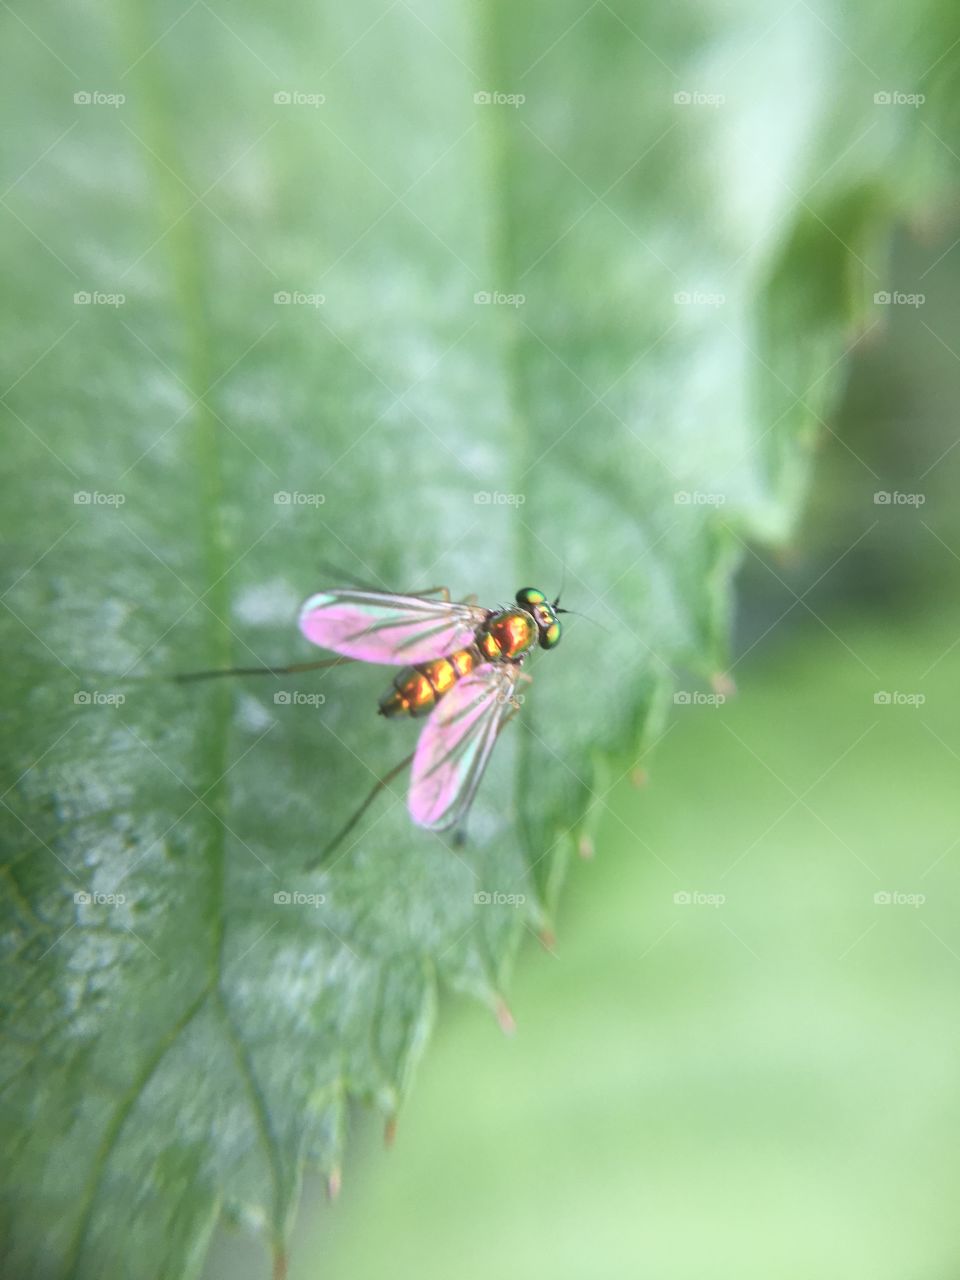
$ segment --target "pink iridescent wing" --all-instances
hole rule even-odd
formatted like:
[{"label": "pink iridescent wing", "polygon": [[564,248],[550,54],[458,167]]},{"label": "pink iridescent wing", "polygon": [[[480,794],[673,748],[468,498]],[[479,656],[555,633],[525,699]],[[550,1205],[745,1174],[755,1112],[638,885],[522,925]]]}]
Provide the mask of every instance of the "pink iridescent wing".
[{"label": "pink iridescent wing", "polygon": [[461,680],[439,702],[430,715],[418,741],[412,765],[408,805],[411,816],[418,825],[437,830],[447,829],[464,816],[472,803],[505,717],[516,704],[513,694],[520,668],[512,665],[483,664]]},{"label": "pink iridescent wing", "polygon": [[475,606],[427,598],[349,589],[336,589],[314,595],[303,604],[299,619],[300,629],[307,639],[317,645],[347,657],[373,663],[410,665],[443,657],[474,642],[476,629],[489,615],[489,611]]}]

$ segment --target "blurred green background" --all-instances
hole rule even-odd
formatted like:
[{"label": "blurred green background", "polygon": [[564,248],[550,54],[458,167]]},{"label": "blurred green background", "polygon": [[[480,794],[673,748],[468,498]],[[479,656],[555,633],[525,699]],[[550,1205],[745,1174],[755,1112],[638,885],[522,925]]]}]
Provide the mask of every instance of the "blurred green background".
[{"label": "blurred green background", "polygon": [[[530,939],[514,990],[517,1038],[509,1040],[478,1010],[449,1007],[401,1121],[395,1149],[383,1152],[379,1125],[358,1114],[341,1199],[332,1206],[314,1179],[293,1244],[292,1280],[508,1275],[783,1278],[818,1276],[946,1280],[960,1271],[956,1202],[960,1178],[960,1033],[957,1016],[960,981],[957,669],[960,627],[956,488],[960,479],[955,406],[960,392],[957,226],[931,239],[903,230],[890,268],[900,288],[926,292],[925,308],[897,311],[853,359],[848,388],[819,459],[810,511],[792,547],[772,559],[749,553],[741,577],[735,697],[721,706],[679,705],[652,757],[624,760],[611,772],[594,858],[573,867],[553,956]],[[238,1237],[221,1233],[207,1267],[210,1280],[263,1274]],[[922,493],[923,505],[874,503],[875,492]],[[876,702],[877,693],[909,695],[912,701]],[[638,764],[650,775],[640,789],[631,775]]]}]

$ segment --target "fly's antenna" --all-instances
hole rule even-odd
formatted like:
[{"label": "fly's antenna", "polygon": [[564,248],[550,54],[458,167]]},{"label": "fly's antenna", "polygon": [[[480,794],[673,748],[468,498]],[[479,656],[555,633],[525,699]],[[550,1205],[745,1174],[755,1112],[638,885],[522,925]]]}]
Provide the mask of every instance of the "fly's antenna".
[{"label": "fly's antenna", "polygon": [[568,614],[575,616],[584,618],[600,628],[600,629],[611,635],[610,629],[606,627],[597,620],[589,615],[581,613],[569,609],[561,608],[559,604],[565,585],[567,573],[567,564],[565,556],[562,562],[562,572],[560,589],[553,603],[553,607],[556,613],[561,614]]},{"label": "fly's antenna", "polygon": [[555,611],[559,614],[568,614],[582,618],[597,626],[608,634],[612,634],[609,628],[590,615],[567,609],[558,607],[554,605]]},{"label": "fly's antenna", "polygon": [[[560,599],[563,593],[565,586],[567,571],[565,556],[562,562],[562,571],[560,588],[556,597],[553,603],[553,609],[558,609]],[[559,610],[562,612],[571,612],[566,610]]]}]

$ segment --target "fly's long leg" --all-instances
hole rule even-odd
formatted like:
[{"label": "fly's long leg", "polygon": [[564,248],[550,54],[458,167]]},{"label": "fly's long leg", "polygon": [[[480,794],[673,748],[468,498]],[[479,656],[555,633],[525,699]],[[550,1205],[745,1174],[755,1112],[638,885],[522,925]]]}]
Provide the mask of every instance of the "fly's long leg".
[{"label": "fly's long leg", "polygon": [[[186,683],[223,676],[233,675],[240,676],[265,674],[277,676],[294,674],[341,665],[357,659],[342,655],[330,659],[273,667],[269,666],[228,668],[178,674],[171,677],[176,683]],[[436,586],[420,592],[406,593],[412,597],[425,599],[439,594],[446,604],[450,602],[449,589],[444,586]]]},{"label": "fly's long leg", "polygon": [[[335,565],[332,561],[322,560],[317,563],[320,569],[329,575],[332,580],[347,583],[356,588],[378,594],[382,593],[386,589],[381,586],[376,586],[358,578],[352,573],[345,572],[342,566]],[[450,592],[447,586],[437,586],[425,590],[405,592],[404,595],[427,598],[438,594],[445,602],[450,603]]]},{"label": "fly's long leg", "polygon": [[328,843],[318,855],[307,864],[305,870],[309,871],[315,869],[327,860],[330,855],[356,825],[381,791],[385,788],[406,768],[410,765],[414,757],[412,753],[378,780],[367,797],[347,822]]},{"label": "fly's long leg", "polygon": [[385,588],[376,586],[356,577],[352,572],[345,571],[344,567],[326,559],[322,559],[315,562],[320,571],[326,575],[332,581],[339,581],[360,589],[372,592],[382,592]]},{"label": "fly's long leg", "polygon": [[270,675],[277,676],[295,674],[325,668],[336,667],[356,660],[348,657],[339,656],[334,658],[281,666],[243,667],[220,669],[175,674],[167,678],[179,683],[187,683],[212,678],[227,676]]},{"label": "fly's long leg", "polygon": [[403,593],[416,598],[428,598],[432,596],[440,596],[445,603],[450,603],[451,598],[449,588],[445,586],[436,586],[428,589]]}]

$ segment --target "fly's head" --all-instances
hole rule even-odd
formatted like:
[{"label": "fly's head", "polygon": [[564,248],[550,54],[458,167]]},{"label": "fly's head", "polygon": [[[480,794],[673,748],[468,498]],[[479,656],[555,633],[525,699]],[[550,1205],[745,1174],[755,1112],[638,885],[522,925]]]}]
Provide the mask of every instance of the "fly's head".
[{"label": "fly's head", "polygon": [[540,589],[525,586],[516,593],[516,604],[532,616],[537,626],[539,644],[542,649],[552,649],[559,643],[562,633],[562,627],[557,614],[565,611],[558,608],[558,599],[551,603]]}]

